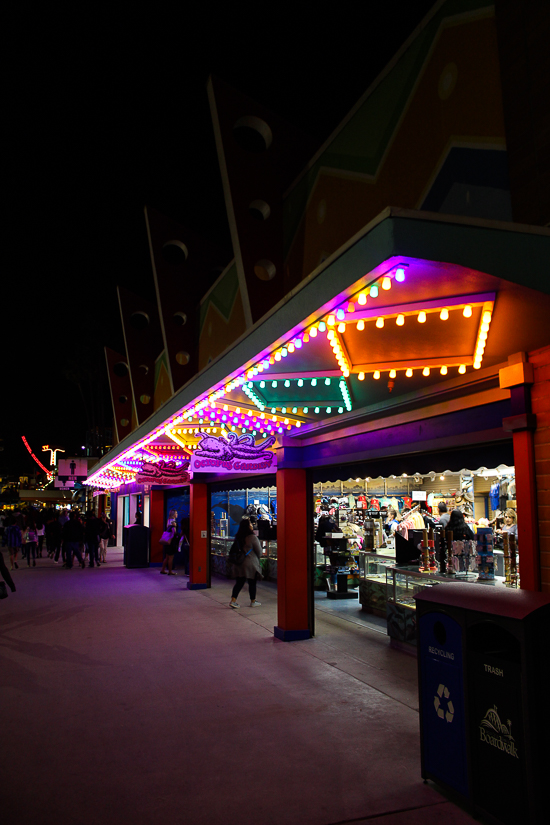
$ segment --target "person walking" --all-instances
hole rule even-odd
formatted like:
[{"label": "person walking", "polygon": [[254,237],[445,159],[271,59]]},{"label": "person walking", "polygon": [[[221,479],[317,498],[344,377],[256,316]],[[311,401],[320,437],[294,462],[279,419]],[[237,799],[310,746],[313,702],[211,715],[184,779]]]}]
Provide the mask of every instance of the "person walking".
[{"label": "person walking", "polygon": [[165,554],[161,570],[160,571],[161,574],[178,575],[172,570],[174,558],[178,545],[177,520],[178,514],[176,510],[171,510],[169,513],[167,523],[166,532],[173,534],[169,544],[164,544]]},{"label": "person walking", "polygon": [[45,535],[45,512],[43,509],[38,515],[36,519],[36,529],[38,542],[37,553],[37,558],[42,558],[43,551],[43,547]]},{"label": "person walking", "polygon": [[245,553],[245,559],[241,565],[235,566],[236,582],[233,589],[229,607],[236,609],[240,607],[237,598],[245,583],[248,582],[250,601],[250,607],[258,607],[262,604],[256,600],[256,581],[261,578],[260,556],[262,551],[259,540],[254,533],[253,527],[249,518],[242,518],[235,539],[239,546]]},{"label": "person walking", "polygon": [[7,525],[5,528],[6,542],[8,547],[10,559],[10,570],[18,569],[17,559],[17,555],[20,548],[22,540],[21,529],[14,516],[10,516],[7,520]]},{"label": "person walking", "polygon": [[25,544],[26,550],[27,566],[31,567],[31,554],[32,556],[32,566],[36,567],[36,553],[38,541],[38,537],[34,518],[31,514],[28,519],[28,525],[26,529],[26,537]]},{"label": "person walking", "polygon": [[89,559],[89,567],[94,567],[94,562],[99,568],[100,566],[99,555],[98,554],[99,542],[100,520],[96,517],[94,512],[91,509],[87,514],[85,525],[85,538]]},{"label": "person walking", "polygon": [[106,563],[106,556],[108,543],[110,539],[115,537],[112,531],[111,524],[106,515],[106,513],[102,513],[100,517],[99,530],[99,554],[101,563]]},{"label": "person walking", "polygon": [[180,534],[181,536],[179,548],[181,555],[181,559],[184,569],[185,575],[189,575],[189,565],[190,545],[189,541],[190,523],[189,517],[183,517],[180,522]]},{"label": "person walking", "polygon": [[83,569],[86,566],[82,556],[81,550],[84,540],[84,527],[79,518],[77,518],[77,513],[72,511],[68,521],[63,525],[62,532],[62,543],[65,553],[66,560],[64,565],[67,569],[71,569],[73,565],[73,553]]},{"label": "person walking", "polygon": [[16,592],[16,587],[4,561],[3,553],[0,549],[0,577],[4,579],[5,583],[9,586],[12,592]]}]

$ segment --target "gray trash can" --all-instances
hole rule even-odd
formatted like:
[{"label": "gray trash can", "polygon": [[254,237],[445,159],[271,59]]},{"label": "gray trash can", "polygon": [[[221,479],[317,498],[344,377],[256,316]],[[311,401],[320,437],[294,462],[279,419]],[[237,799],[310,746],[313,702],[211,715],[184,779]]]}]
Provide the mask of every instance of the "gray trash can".
[{"label": "gray trash can", "polygon": [[546,708],[550,679],[550,595],[483,584],[440,584],[416,596],[419,655],[419,686],[421,717],[422,776],[454,790],[471,804],[474,812],[506,825],[521,823],[548,823],[550,817],[545,785],[550,775],[550,710]]}]

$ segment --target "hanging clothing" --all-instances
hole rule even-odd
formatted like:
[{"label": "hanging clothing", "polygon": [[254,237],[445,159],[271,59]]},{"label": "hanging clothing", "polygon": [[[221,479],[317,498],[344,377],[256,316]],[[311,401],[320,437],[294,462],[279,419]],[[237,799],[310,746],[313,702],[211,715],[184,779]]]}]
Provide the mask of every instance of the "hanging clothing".
[{"label": "hanging clothing", "polygon": [[495,511],[499,508],[500,490],[500,486],[499,482],[496,482],[491,485],[489,496],[490,505],[492,510]]}]

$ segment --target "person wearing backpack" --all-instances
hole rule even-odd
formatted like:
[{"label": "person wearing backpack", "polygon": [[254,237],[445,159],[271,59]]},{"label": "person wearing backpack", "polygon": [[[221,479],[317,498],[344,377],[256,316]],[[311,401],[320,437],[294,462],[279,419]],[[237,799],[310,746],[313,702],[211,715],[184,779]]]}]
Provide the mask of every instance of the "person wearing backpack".
[{"label": "person wearing backpack", "polygon": [[258,607],[262,605],[256,599],[256,581],[261,578],[260,558],[262,553],[260,542],[254,533],[250,519],[245,517],[241,520],[234,543],[244,555],[242,563],[234,565],[236,579],[229,606],[235,609],[241,607],[237,602],[237,598],[244,585],[248,581],[250,600],[250,607]]}]

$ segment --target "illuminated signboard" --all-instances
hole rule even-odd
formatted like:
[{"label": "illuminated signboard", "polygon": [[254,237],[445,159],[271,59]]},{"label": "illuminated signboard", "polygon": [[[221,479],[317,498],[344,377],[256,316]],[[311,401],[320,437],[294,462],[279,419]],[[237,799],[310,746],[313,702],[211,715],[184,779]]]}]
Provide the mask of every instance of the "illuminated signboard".
[{"label": "illuminated signboard", "polygon": [[144,461],[137,473],[135,479],[137,483],[154,484],[163,484],[182,485],[189,484],[190,480],[190,475],[188,471],[189,463],[188,461],[179,462],[175,460],[169,461],[160,461],[156,463]]},{"label": "illuminated signboard", "polygon": [[275,453],[268,449],[275,441],[274,437],[267,438],[257,445],[252,435],[246,435],[238,436],[230,431],[226,437],[218,436],[202,435],[200,443],[191,458],[191,472],[214,473],[263,473],[276,471],[277,462]]}]

